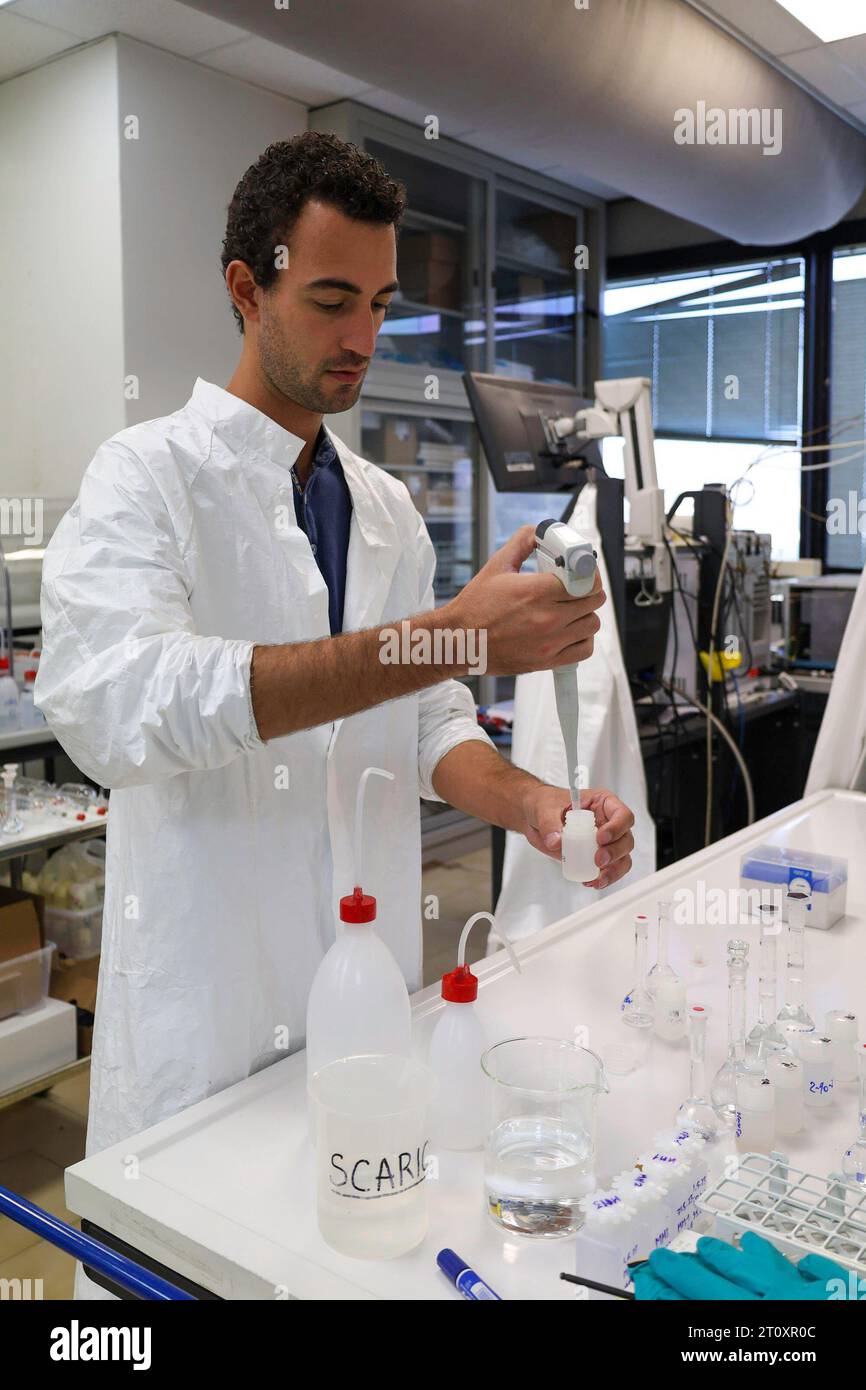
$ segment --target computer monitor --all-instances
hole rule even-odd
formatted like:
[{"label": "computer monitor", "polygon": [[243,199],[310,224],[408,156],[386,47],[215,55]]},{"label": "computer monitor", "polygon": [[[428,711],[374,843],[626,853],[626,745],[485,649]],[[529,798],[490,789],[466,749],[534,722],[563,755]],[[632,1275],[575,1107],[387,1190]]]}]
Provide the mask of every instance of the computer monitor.
[{"label": "computer monitor", "polygon": [[601,469],[601,456],[598,442],[593,440],[577,441],[574,437],[553,444],[545,432],[544,420],[572,415],[594,403],[579,396],[574,388],[479,373],[465,373],[463,379],[485,453],[497,491],[506,492],[539,490],[547,492],[574,488],[583,480],[581,464],[592,464]]}]

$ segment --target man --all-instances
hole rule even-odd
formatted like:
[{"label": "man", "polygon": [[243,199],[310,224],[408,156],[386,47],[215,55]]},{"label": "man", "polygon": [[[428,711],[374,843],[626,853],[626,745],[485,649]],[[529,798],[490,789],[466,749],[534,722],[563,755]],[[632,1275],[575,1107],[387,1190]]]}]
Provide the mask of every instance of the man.
[{"label": "man", "polygon": [[[92,1065],[88,1153],[110,1146],[303,1046],[307,993],[321,957],[335,937],[335,900],[356,882],[351,845],[355,790],[365,766],[376,765],[394,773],[394,783],[373,782],[367,819],[365,884],[379,899],[378,926],[413,989],[421,983],[419,792],[524,834],[538,850],[557,858],[566,790],[545,785],[503,760],[479,729],[462,667],[385,663],[382,628],[486,630],[488,670],[513,673],[579,661],[591,653],[603,592],[572,601],[554,577],[517,573],[532,550],[532,528],[520,529],[451,603],[434,610],[434,554],[426,529],[403,485],[355,455],[322,427],[322,417],[356,403],[396,281],[396,239],[404,192],[371,157],[329,135],[311,133],[271,146],[243,176],[230,206],[223,255],[225,279],[243,336],[240,362],[226,390],[199,380],[188,404],[173,415],[124,430],[99,449],[45,556],[38,702],[70,756],[97,783],[111,788],[103,942]],[[598,888],[629,869],[631,813],[611,793],[587,793],[598,824]]]}]

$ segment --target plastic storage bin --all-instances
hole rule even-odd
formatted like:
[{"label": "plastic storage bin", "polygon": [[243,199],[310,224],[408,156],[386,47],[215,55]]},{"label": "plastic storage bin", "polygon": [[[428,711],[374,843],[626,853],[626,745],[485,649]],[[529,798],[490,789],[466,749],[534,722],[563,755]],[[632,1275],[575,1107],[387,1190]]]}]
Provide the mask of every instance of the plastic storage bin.
[{"label": "plastic storage bin", "polygon": [[103,906],[100,902],[98,906],[79,909],[65,909],[45,907],[45,930],[57,946],[58,951],[66,957],[77,960],[89,959],[99,954],[101,946]]},{"label": "plastic storage bin", "polygon": [[39,1006],[49,994],[51,963],[56,944],[52,940],[42,948],[0,963],[0,1020]]},{"label": "plastic storage bin", "polygon": [[847,860],[813,852],[764,844],[742,855],[740,866],[740,883],[743,890],[776,890],[782,911],[782,920],[787,921],[787,894],[789,885],[797,878],[803,879],[811,887],[811,907],[806,920],[808,926],[826,930],[846,912],[848,869]]}]

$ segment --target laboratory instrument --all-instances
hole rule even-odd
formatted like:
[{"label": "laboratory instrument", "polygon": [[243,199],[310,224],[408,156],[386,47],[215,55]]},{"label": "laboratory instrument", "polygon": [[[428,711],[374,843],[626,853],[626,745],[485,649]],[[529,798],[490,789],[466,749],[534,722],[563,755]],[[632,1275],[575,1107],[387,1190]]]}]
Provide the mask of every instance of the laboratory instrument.
[{"label": "laboratory instrument", "polygon": [[[569,787],[573,805],[566,814],[562,837],[562,863],[564,876],[570,881],[585,883],[599,877],[594,855],[597,851],[595,819],[593,812],[581,809],[580,799],[581,781],[578,748],[579,704],[577,664],[554,668],[553,676],[556,707],[565,748]],[[592,591],[597,571],[595,554],[590,543],[565,523],[549,519],[537,524],[535,552],[538,572],[555,575],[571,597],[584,597]]]},{"label": "laboratory instrument", "polygon": [[[629,1290],[633,1281],[628,1265],[638,1258],[641,1250],[641,1221],[637,1210],[617,1189],[597,1190],[580,1200],[580,1207],[584,1217],[583,1224],[577,1235],[575,1272],[579,1276],[589,1276],[616,1289]],[[589,1296],[607,1297],[592,1289]]]},{"label": "laboratory instrument", "polygon": [[858,1130],[857,1137],[843,1155],[842,1170],[847,1178],[863,1185],[866,1191],[866,1044],[860,1044],[857,1049],[858,1081],[859,1094],[858,1101]]},{"label": "laboratory instrument", "polygon": [[363,1259],[389,1259],[415,1248],[425,1237],[428,1222],[429,1108],[436,1082],[427,1068],[407,1056],[381,1055],[346,1056],[317,1069],[309,1085],[314,1114],[317,1181],[317,1216],[320,1233],[327,1244],[340,1253]]},{"label": "laboratory instrument", "polygon": [[664,1041],[677,1042],[685,1037],[687,1025],[685,984],[670,966],[668,957],[669,947],[671,908],[670,902],[666,901],[658,903],[657,959],[647,976],[646,987],[653,1004],[655,1034]]},{"label": "laboratory instrument", "polygon": [[605,1049],[604,1060],[608,1071],[616,1075],[625,1075],[644,1063],[648,1059],[654,1025],[654,1006],[646,987],[648,936],[648,917],[641,912],[634,917],[634,953],[633,976],[635,983],[620,1005],[616,1039]]},{"label": "laboratory instrument", "polygon": [[[437,1081],[437,1092],[431,1108],[431,1141],[435,1147],[453,1150],[481,1149],[484,1141],[484,1079],[481,1067],[481,1058],[490,1041],[476,1007],[478,980],[466,964],[466,948],[469,935],[476,922],[486,920],[495,928],[494,917],[483,910],[469,917],[459,938],[457,968],[443,975],[441,987],[444,1004],[431,1036],[428,1060],[430,1068]],[[517,972],[521,971],[520,963],[509,941],[503,941]]]},{"label": "laboratory instrument", "polygon": [[805,879],[797,878],[790,882],[786,897],[788,929],[787,953],[783,995],[784,1001],[776,1019],[785,1037],[789,1037],[794,1031],[813,1032],[816,1025],[805,1007],[805,930],[811,906],[811,886]]},{"label": "laboratory instrument", "polygon": [[371,775],[394,780],[391,774],[377,768],[366,768],[357,788],[355,830],[355,857],[356,885],[352,893],[340,899],[339,912],[343,928],[322,960],[312,982],[307,1006],[306,1047],[308,1085],[320,1067],[341,1058],[362,1054],[391,1054],[407,1056],[411,1053],[411,1008],[406,983],[395,959],[375,930],[376,898],[363,893],[363,832],[366,792]]},{"label": "laboratory instrument", "polygon": [[564,1040],[540,1037],[526,1037],[503,1041],[488,1049],[481,1060],[485,1076],[485,1180],[488,1211],[495,1221],[511,1231],[529,1235],[557,1237],[575,1231],[582,1221],[579,1200],[595,1188],[596,1120],[597,1097],[610,1090],[602,1062],[595,1053]]},{"label": "laboratory instrument", "polygon": [[834,1083],[849,1083],[858,1080],[858,1019],[856,1014],[845,1010],[829,1010],[825,1018],[825,1032],[834,1042]]},{"label": "laboratory instrument", "polygon": [[775,904],[765,900],[761,904],[758,911],[760,924],[759,975],[758,987],[759,1007],[758,1020],[749,1033],[746,1040],[746,1059],[753,1065],[763,1066],[768,1055],[776,1051],[789,1051],[789,1043],[780,1031],[776,1021],[778,1006],[777,991],[777,953],[781,922],[779,910]]},{"label": "laboratory instrument", "polygon": [[829,1036],[814,1034],[802,1035],[798,1040],[798,1047],[804,1070],[804,1099],[806,1107],[813,1111],[824,1109],[830,1106],[833,1098],[834,1084],[835,1050],[833,1041]]},{"label": "laboratory instrument", "polygon": [[8,656],[1,656],[0,661],[0,732],[7,732],[17,729],[19,725],[19,695],[18,688],[14,679],[10,673]]},{"label": "laboratory instrument", "polygon": [[824,1255],[862,1276],[866,1275],[866,1187],[831,1175],[825,1177],[791,1166],[784,1154],[740,1153],[736,1170],[719,1178],[703,1197],[703,1209],[714,1217],[716,1234],[730,1240],[741,1240],[749,1230],[756,1230],[785,1254],[797,1259],[809,1253]]},{"label": "laboratory instrument", "polygon": [[496,1294],[490,1286],[450,1248],[444,1248],[437,1253],[437,1265],[464,1298],[470,1301],[501,1301],[500,1296]]},{"label": "laboratory instrument", "polygon": [[793,1054],[775,1053],[768,1058],[766,1074],[775,1086],[775,1130],[777,1135],[788,1136],[799,1133],[804,1127],[804,1069],[801,1060]]},{"label": "laboratory instrument", "polygon": [[4,811],[2,823],[0,823],[0,836],[13,836],[21,833],[24,828],[24,823],[18,812],[17,799],[15,785],[18,768],[18,764],[4,764],[2,771],[2,779],[4,787]]},{"label": "laboratory instrument", "polygon": [[738,1150],[749,1152],[757,1151],[769,1153],[775,1137],[775,1084],[771,1078],[759,1071],[738,1073],[735,1084],[737,1109],[735,1120],[735,1139]]},{"label": "laboratory instrument", "polygon": [[709,1098],[706,1079],[706,1032],[709,1012],[705,1005],[695,1004],[688,1009],[688,1030],[690,1049],[690,1072],[689,1095],[680,1105],[677,1112],[677,1123],[695,1131],[703,1139],[709,1141],[719,1137],[722,1127]]},{"label": "laboratory instrument", "polygon": [[795,879],[810,885],[811,893],[808,926],[813,929],[828,929],[845,913],[848,877],[848,864],[846,859],[793,848],[765,844],[743,853],[740,865],[740,884],[752,900],[761,901],[768,892],[778,898],[784,915],[787,909],[787,890]]},{"label": "laboratory instrument", "polygon": [[732,939],[727,942],[728,996],[728,1046],[725,1060],[717,1072],[711,1087],[710,1097],[717,1116],[733,1127],[736,1114],[736,1077],[742,1072],[748,1070],[746,1059],[746,983],[748,971],[749,944],[741,939]]}]

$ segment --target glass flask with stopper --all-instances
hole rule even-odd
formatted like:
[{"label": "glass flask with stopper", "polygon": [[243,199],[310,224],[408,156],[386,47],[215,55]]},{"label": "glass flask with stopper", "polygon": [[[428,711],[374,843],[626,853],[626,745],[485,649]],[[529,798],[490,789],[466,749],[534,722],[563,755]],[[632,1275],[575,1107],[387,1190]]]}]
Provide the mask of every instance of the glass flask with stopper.
[{"label": "glass flask with stopper", "polygon": [[776,904],[763,901],[759,907],[760,935],[759,960],[759,1009],[758,1020],[746,1037],[746,1058],[753,1066],[762,1067],[771,1053],[789,1051],[789,1045],[776,1022],[778,1003],[777,962],[778,956],[778,940],[781,928],[780,912]]},{"label": "glass flask with stopper", "polygon": [[728,992],[728,1044],[726,1057],[716,1074],[711,1087],[710,1098],[716,1114],[727,1124],[734,1125],[736,1110],[736,1077],[749,1069],[746,1060],[746,990],[749,944],[743,939],[731,939],[727,945]]},{"label": "glass flask with stopper", "polygon": [[803,878],[797,878],[789,886],[787,896],[788,941],[783,993],[784,1001],[777,1017],[777,1021],[785,1035],[815,1032],[815,1023],[807,1011],[805,1004],[805,932],[807,915],[811,907],[811,887]]},{"label": "glass flask with stopper", "polygon": [[715,1139],[721,1132],[720,1121],[713,1108],[708,1094],[706,1080],[706,1031],[709,1013],[705,1006],[697,1004],[688,1009],[688,1031],[690,1047],[690,1085],[688,1098],[678,1107],[677,1122],[696,1131],[707,1141]]}]

